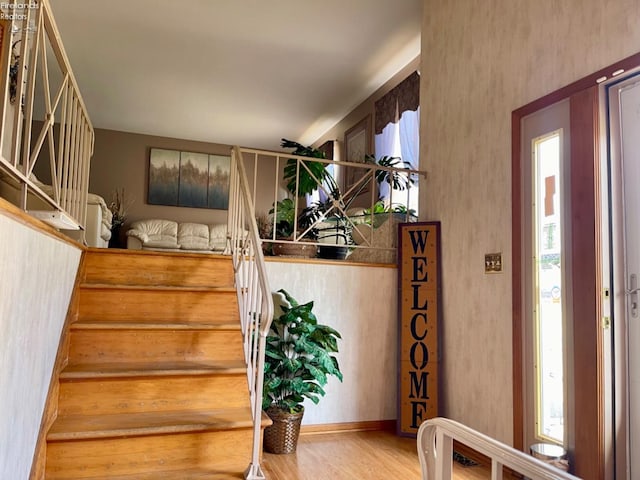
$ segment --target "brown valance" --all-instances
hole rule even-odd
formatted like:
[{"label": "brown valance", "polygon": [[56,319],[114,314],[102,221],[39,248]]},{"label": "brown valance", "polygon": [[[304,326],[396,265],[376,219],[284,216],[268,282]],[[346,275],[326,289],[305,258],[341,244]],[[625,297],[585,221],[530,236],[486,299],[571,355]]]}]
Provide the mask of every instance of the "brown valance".
[{"label": "brown valance", "polygon": [[404,80],[385,95],[375,102],[375,134],[381,133],[385,126],[390,123],[397,123],[403,111],[409,110],[416,111],[419,105],[420,76],[416,70]]}]

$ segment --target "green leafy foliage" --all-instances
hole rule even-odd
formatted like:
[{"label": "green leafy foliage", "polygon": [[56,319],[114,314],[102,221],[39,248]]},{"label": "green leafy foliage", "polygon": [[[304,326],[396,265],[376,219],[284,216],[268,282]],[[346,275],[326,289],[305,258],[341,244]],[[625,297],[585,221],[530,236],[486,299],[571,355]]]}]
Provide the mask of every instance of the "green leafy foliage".
[{"label": "green leafy foliage", "polygon": [[[294,159],[289,159],[285,165],[283,178],[287,183],[287,190],[294,195],[301,196],[311,193],[319,187],[317,186],[327,181],[331,187],[337,187],[333,178],[326,169],[326,165],[322,162],[310,161],[303,161],[298,168],[298,162]],[[294,148],[292,154],[302,156],[326,159],[324,152],[309,146],[304,146],[300,143],[289,140],[282,138],[281,146],[285,148]]]},{"label": "green leafy foliage", "polygon": [[[413,185],[415,183],[415,179],[409,172],[378,170],[375,171],[375,177],[378,185],[385,181],[389,183],[394,190],[405,190],[409,185]],[[373,155],[366,155],[365,160],[367,163],[376,164],[380,166],[399,169],[411,169],[411,163],[404,161],[399,157],[389,156],[383,156],[377,160]]]},{"label": "green leafy foliage", "polygon": [[295,204],[293,200],[288,198],[281,201],[276,202],[269,212],[270,215],[275,215],[275,230],[277,238],[288,238],[292,236],[294,232],[294,226],[296,213],[295,208]]},{"label": "green leafy foliage", "polygon": [[[306,194],[310,194],[319,189],[321,184],[327,198],[323,201],[316,201],[302,210],[298,217],[298,225],[303,231],[320,221],[329,218],[333,219],[340,228],[341,236],[345,236],[347,244],[353,244],[351,224],[347,219],[346,213],[350,206],[369,185],[368,181],[360,183],[358,187],[350,190],[347,195],[343,195],[337,182],[327,169],[324,163],[311,160],[298,163],[295,159],[289,159],[285,165],[283,177],[287,184],[288,191],[294,195],[302,196]],[[374,155],[365,155],[364,159],[365,163],[398,170],[375,170],[374,177],[378,185],[386,182],[396,190],[405,190],[416,183],[416,176],[405,170],[411,170],[411,164],[396,156],[383,156],[377,160]],[[283,138],[280,146],[286,148],[292,148],[294,155],[316,158],[326,158],[323,152],[310,146],[305,146],[297,142],[289,140]],[[408,213],[406,207],[395,205],[391,207],[385,207],[384,202],[374,204],[374,213],[392,212],[397,213]],[[312,228],[308,236],[314,239],[323,233],[316,228]],[[293,221],[291,221],[291,232],[293,232]]]},{"label": "green leafy foliage", "polygon": [[328,326],[319,324],[313,310],[313,301],[301,305],[282,288],[274,298],[276,304],[279,299],[287,302],[280,301],[281,314],[274,317],[266,343],[263,397],[263,410],[273,405],[291,413],[302,411],[302,403],[306,397],[316,404],[325,393],[324,387],[327,383],[328,376],[335,375],[341,382],[343,378],[336,356],[331,354],[338,352],[337,340],[342,337],[336,330]]}]

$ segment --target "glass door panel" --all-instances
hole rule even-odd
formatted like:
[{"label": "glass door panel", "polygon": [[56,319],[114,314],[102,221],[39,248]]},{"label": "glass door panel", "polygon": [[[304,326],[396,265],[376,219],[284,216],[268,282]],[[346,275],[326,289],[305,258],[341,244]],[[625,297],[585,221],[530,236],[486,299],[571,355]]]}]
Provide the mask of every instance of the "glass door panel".
[{"label": "glass door panel", "polygon": [[534,342],[535,436],[541,440],[560,444],[564,443],[564,332],[563,274],[564,268],[562,247],[563,235],[562,228],[561,153],[562,129],[533,140],[534,178],[534,203],[533,208],[534,230],[534,305]]}]

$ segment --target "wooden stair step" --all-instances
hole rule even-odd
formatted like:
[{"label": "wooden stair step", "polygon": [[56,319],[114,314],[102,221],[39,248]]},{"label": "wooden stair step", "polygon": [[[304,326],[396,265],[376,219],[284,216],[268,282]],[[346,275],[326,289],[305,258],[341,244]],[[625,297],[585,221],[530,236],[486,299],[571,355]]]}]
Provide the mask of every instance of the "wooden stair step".
[{"label": "wooden stair step", "polygon": [[205,322],[212,318],[222,319],[226,321],[237,321],[239,313],[237,295],[234,289],[225,288],[191,288],[165,287],[141,288],[136,286],[132,288],[119,286],[107,287],[102,285],[99,287],[83,288],[79,290],[78,301],[78,319],[122,320],[151,319],[167,321],[194,322]]},{"label": "wooden stair step", "polygon": [[89,250],[85,257],[85,270],[82,283],[101,283],[139,285],[173,285],[185,287],[190,286],[222,286],[233,287],[234,283],[233,266],[230,256],[211,254],[200,254],[153,252],[128,250],[100,249],[101,251]]},{"label": "wooden stair step", "polygon": [[245,479],[242,472],[223,471],[211,469],[184,469],[186,470],[163,471],[139,473],[141,474],[111,476],[105,477],[78,478],[77,480],[167,480],[199,480],[203,479],[212,480],[224,480]]},{"label": "wooden stair step", "polygon": [[146,285],[128,284],[86,283],[86,282],[79,285],[80,289],[93,290],[116,290],[139,291],[150,291],[165,292],[170,291],[191,292],[230,293],[235,295],[236,291],[235,287],[223,286],[192,286],[170,285]]},{"label": "wooden stair step", "polygon": [[244,360],[242,334],[239,328],[229,329],[148,329],[131,328],[109,329],[79,329],[73,328],[70,337],[69,364],[109,363],[128,362],[143,362],[157,360],[168,362],[222,360]]},{"label": "wooden stair step", "polygon": [[47,437],[47,441],[65,441],[155,435],[161,435],[205,431],[233,430],[243,428],[251,428],[253,424],[250,407],[231,408],[199,411],[146,412],[122,414],[98,415],[70,415],[58,417],[50,429]]},{"label": "wooden stair step", "polygon": [[175,411],[241,407],[250,405],[246,371],[242,373],[218,373],[194,375],[176,375],[131,377],[75,378],[61,379],[59,387],[58,415],[81,415]]},{"label": "wooden stair step", "polygon": [[228,321],[224,319],[219,320],[214,318],[209,321],[189,322],[181,322],[177,321],[163,322],[153,319],[110,320],[96,320],[86,319],[77,321],[70,325],[71,330],[119,330],[123,329],[128,330],[241,330],[238,321]]},{"label": "wooden stair step", "polygon": [[68,365],[60,374],[60,380],[135,377],[165,376],[178,375],[195,375],[228,374],[241,374],[246,372],[246,364],[240,360],[228,360],[226,361],[207,361],[193,362],[189,361],[177,362],[164,362],[160,361],[152,362],[129,362],[113,363]]},{"label": "wooden stair step", "polygon": [[109,479],[121,477],[140,478],[155,473],[185,470],[190,471],[208,471],[241,473],[246,469],[251,457],[252,427],[227,430],[209,430],[157,435],[128,436],[109,438],[80,439],[69,441],[47,441],[47,460],[45,476],[46,480]]}]

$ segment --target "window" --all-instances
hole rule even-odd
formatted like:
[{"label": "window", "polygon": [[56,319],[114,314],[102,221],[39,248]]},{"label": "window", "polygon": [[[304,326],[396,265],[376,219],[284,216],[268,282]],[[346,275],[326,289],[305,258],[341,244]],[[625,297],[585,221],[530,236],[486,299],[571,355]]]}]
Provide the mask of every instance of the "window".
[{"label": "window", "polygon": [[554,443],[570,449],[573,441],[572,434],[575,422],[572,410],[574,403],[574,385],[572,325],[574,310],[571,282],[574,278],[571,269],[573,265],[572,224],[571,144],[567,136],[570,131],[570,101],[564,100],[523,117],[521,122],[523,202],[522,244],[523,248],[522,294],[524,303],[522,340],[523,344],[523,437],[525,449],[536,443]]},{"label": "window", "polygon": [[535,436],[542,440],[564,444],[564,358],[563,269],[561,201],[561,130],[533,140],[533,188],[534,250],[533,262],[534,282],[534,301],[533,305],[534,335]]},{"label": "window", "polygon": [[[415,72],[375,103],[375,150],[376,158],[387,156],[399,157],[410,164],[412,169],[418,169],[419,163],[419,120],[420,116],[419,101],[419,74]],[[388,205],[403,205],[418,214],[418,192],[417,183],[406,191],[391,190],[391,186],[384,181],[380,188],[379,196]]]}]

